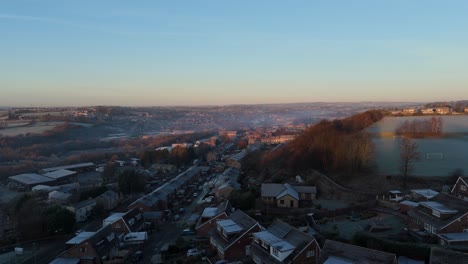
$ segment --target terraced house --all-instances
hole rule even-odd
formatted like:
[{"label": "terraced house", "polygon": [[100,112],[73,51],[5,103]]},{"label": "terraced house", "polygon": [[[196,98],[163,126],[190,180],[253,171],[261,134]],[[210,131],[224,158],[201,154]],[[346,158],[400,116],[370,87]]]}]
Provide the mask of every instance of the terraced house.
[{"label": "terraced house", "polygon": [[235,261],[244,259],[252,241],[252,233],[263,231],[259,223],[240,210],[236,210],[227,219],[216,221],[216,227],[209,231],[210,240],[210,244],[216,251],[217,255],[217,259],[223,259],[229,261]]},{"label": "terraced house", "polygon": [[253,234],[253,241],[251,244],[250,251],[252,259],[256,264],[272,264],[281,263],[314,264],[318,262],[318,258],[320,254],[320,248],[314,237],[299,230],[279,220],[277,220],[269,226],[267,230],[259,232]]}]

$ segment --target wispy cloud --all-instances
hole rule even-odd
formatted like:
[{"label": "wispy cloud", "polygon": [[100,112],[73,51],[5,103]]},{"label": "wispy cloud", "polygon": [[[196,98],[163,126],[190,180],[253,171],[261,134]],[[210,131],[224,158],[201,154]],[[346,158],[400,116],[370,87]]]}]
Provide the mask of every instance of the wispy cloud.
[{"label": "wispy cloud", "polygon": [[13,14],[0,14],[0,20],[10,20],[48,23],[53,24],[66,26],[100,32],[103,33],[120,35],[127,36],[150,35],[154,35],[154,34],[162,36],[179,37],[206,37],[208,35],[194,32],[163,31],[143,31],[140,29],[134,31],[130,30],[122,30],[120,29],[116,30],[107,28],[101,25],[97,25],[85,23],[77,23],[67,20],[58,18],[44,17],[33,16]]},{"label": "wispy cloud", "polygon": [[25,15],[7,14],[0,14],[0,19],[16,20],[21,21],[32,21],[49,23],[64,24],[72,24],[68,22],[68,21],[60,19],[44,17],[29,16]]}]

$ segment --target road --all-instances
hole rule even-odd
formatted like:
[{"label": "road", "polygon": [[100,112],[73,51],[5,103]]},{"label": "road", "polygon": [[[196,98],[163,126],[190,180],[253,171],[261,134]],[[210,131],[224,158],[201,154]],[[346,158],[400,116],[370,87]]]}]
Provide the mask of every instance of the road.
[{"label": "road", "polygon": [[151,258],[152,260],[153,255],[157,254],[162,246],[167,243],[175,243],[176,240],[182,229],[178,227],[176,223],[166,223],[160,226],[160,230],[149,234],[148,240],[143,251],[143,257],[139,263],[151,263]]}]

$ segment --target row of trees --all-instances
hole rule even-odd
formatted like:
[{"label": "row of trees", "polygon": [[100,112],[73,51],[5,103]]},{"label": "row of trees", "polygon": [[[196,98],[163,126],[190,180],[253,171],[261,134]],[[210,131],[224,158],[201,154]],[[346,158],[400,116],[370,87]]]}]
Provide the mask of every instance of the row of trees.
[{"label": "row of trees", "polygon": [[419,137],[430,136],[441,135],[443,131],[443,119],[440,117],[432,117],[432,118],[421,120],[418,119],[410,121],[406,120],[396,129],[396,134],[401,135],[412,137]]}]

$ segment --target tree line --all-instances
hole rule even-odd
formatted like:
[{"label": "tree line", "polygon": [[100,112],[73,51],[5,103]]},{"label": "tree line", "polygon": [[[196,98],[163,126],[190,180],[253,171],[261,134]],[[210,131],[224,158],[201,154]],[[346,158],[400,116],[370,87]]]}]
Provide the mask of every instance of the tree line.
[{"label": "tree line", "polygon": [[297,172],[310,168],[327,172],[333,171],[338,172],[361,172],[369,169],[373,158],[373,153],[374,147],[370,135],[363,130],[381,119],[385,116],[381,111],[375,110],[370,110],[347,118],[330,121],[324,120],[317,124],[306,129],[306,131],[297,137],[284,148],[271,152],[265,154],[263,158],[264,164],[269,165],[275,164],[288,167]]},{"label": "tree line", "polygon": [[443,119],[440,117],[433,117],[428,119],[418,119],[410,121],[406,120],[396,129],[395,133],[398,135],[403,135],[409,137],[414,137],[435,136],[443,134]]}]

